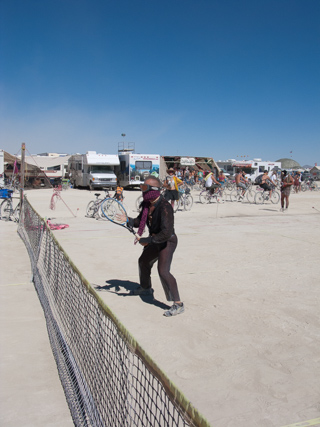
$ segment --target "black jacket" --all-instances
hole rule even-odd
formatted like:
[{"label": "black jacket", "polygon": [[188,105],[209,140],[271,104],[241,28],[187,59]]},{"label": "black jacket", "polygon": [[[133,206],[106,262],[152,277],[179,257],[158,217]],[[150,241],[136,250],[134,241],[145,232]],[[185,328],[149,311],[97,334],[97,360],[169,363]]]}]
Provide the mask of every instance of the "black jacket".
[{"label": "black jacket", "polygon": [[[146,225],[148,226],[149,232],[149,237],[139,239],[141,243],[147,243],[160,244],[165,242],[169,240],[174,233],[174,213],[171,204],[164,199],[161,195],[159,199],[155,204],[155,208],[152,214],[152,219],[151,224],[148,217]],[[144,204],[143,201],[141,211],[138,217],[134,219],[129,217],[129,225],[133,227],[138,228],[140,223]]]}]

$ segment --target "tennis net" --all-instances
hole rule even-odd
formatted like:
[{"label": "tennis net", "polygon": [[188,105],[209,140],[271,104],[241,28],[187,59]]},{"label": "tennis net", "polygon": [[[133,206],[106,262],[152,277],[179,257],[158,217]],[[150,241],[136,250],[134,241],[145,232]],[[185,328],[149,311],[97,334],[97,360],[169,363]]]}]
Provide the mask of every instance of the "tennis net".
[{"label": "tennis net", "polygon": [[153,361],[100,298],[69,258],[54,236],[44,220],[37,213],[25,197],[21,214],[18,231],[27,248],[31,262],[34,284],[44,311],[50,342],[73,421],[76,426],[94,427],[111,426],[210,426],[207,422]]}]

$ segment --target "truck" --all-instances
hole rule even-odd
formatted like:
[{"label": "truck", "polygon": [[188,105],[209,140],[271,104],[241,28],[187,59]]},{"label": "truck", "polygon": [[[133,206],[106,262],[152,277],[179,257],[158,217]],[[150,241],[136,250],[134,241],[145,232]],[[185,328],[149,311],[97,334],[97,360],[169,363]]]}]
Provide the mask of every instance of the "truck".
[{"label": "truck", "polygon": [[74,188],[81,187],[87,187],[91,190],[98,188],[115,189],[117,185],[117,178],[115,172],[115,168],[119,167],[119,156],[112,154],[102,154],[95,151],[87,151],[87,154],[76,154],[69,157],[68,164],[68,171],[70,182]]},{"label": "truck", "polygon": [[160,173],[160,155],[156,154],[139,154],[131,152],[123,152],[119,152],[120,167],[118,173],[118,178],[121,186],[125,188],[132,188],[137,187],[144,182],[144,180],[148,175],[152,175],[158,178]]},{"label": "truck", "polygon": [[273,170],[280,171],[281,169],[281,162],[262,161],[260,158],[256,158],[252,160],[243,160],[239,161],[234,159],[230,159],[226,161],[218,161],[217,163],[219,167],[224,169],[229,173],[235,175],[238,169],[242,169],[245,173],[247,178],[253,182],[254,182],[256,178],[266,170],[267,170],[270,176]]}]

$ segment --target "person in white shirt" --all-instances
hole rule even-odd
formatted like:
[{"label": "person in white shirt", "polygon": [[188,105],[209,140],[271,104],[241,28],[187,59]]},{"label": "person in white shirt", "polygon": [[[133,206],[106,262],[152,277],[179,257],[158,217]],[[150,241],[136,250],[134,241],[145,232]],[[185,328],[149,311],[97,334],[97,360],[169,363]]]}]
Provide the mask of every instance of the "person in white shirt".
[{"label": "person in white shirt", "polygon": [[218,187],[222,185],[216,180],[216,179],[213,173],[214,172],[210,172],[205,179],[205,184],[206,190],[209,190],[212,195]]}]

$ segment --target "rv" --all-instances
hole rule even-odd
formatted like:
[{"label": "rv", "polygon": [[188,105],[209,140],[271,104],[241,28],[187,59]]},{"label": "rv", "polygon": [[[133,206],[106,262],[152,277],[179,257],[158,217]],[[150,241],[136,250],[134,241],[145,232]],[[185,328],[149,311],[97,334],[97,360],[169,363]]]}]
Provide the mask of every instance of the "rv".
[{"label": "rv", "polygon": [[90,191],[96,188],[116,188],[117,184],[117,178],[115,174],[115,168],[119,166],[119,159],[118,155],[98,154],[94,151],[89,151],[85,154],[79,154],[71,156],[68,161],[68,171],[71,184],[75,187],[89,187]]},{"label": "rv", "polygon": [[160,170],[160,155],[144,154],[137,154],[130,152],[119,152],[120,168],[118,174],[118,178],[122,187],[132,188],[140,185],[148,175],[152,175],[159,178]]},{"label": "rv", "polygon": [[0,151],[0,188],[4,187],[4,152],[1,148]]},{"label": "rv", "polygon": [[273,170],[277,171],[281,170],[281,162],[277,162],[263,161],[257,158],[256,159],[239,161],[234,159],[230,159],[226,161],[218,161],[217,163],[219,167],[224,169],[227,172],[231,174],[235,174],[238,169],[242,169],[245,173],[247,178],[253,182],[255,181],[256,177],[263,173],[266,169],[270,175]]}]

